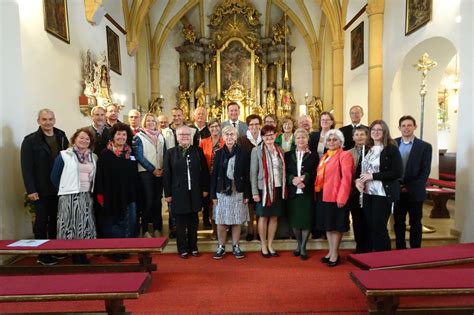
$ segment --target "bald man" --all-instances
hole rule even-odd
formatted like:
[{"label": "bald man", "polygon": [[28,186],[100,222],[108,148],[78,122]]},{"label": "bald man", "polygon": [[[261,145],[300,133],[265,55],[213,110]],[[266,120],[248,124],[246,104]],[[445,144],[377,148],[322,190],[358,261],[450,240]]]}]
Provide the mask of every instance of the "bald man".
[{"label": "bald man", "polygon": [[344,150],[348,150],[352,149],[355,145],[355,143],[353,139],[353,131],[356,127],[361,126],[368,128],[368,127],[361,124],[361,120],[364,114],[363,109],[360,105],[355,105],[350,108],[349,112],[351,120],[351,124],[341,127],[340,130],[343,133],[345,141],[344,144]]}]

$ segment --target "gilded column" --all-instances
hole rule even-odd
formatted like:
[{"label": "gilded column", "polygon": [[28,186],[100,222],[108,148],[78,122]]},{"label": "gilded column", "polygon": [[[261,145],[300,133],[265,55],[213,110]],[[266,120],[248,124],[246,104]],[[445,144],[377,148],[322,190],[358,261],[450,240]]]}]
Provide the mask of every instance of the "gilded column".
[{"label": "gilded column", "polygon": [[206,92],[205,99],[205,104],[207,108],[209,106],[210,84],[210,74],[211,64],[209,63],[205,63],[204,66],[204,73],[205,91]]},{"label": "gilded column", "polygon": [[150,86],[151,92],[151,100],[155,100],[159,95],[159,67],[157,63],[151,61],[150,66],[150,82],[151,88]]},{"label": "gilded column", "polygon": [[267,87],[267,64],[260,64],[261,74],[261,103],[259,104],[264,105],[266,105],[266,95],[265,91]]},{"label": "gilded column", "polygon": [[384,8],[384,0],[369,0],[366,10],[369,18],[369,50],[368,57],[369,61],[368,66],[368,118],[369,124],[374,120],[382,118],[383,100],[383,70],[382,66],[383,56],[383,51],[382,47],[383,43],[383,30]]},{"label": "gilded column", "polygon": [[344,42],[343,40],[336,40],[332,42],[333,54],[333,105],[335,121],[337,127],[341,127],[343,123],[343,82],[344,58],[343,54]]},{"label": "gilded column", "polygon": [[281,104],[281,99],[279,91],[282,89],[282,71],[284,62],[282,61],[277,61],[275,63],[277,67],[277,73],[276,92],[277,99],[276,102],[277,106],[280,106]]},{"label": "gilded column", "polygon": [[189,102],[189,107],[190,113],[193,113],[195,108],[195,102],[194,91],[195,87],[194,76],[194,68],[196,67],[196,63],[187,63],[188,70],[189,86],[188,84],[189,88],[190,92],[191,92]]}]

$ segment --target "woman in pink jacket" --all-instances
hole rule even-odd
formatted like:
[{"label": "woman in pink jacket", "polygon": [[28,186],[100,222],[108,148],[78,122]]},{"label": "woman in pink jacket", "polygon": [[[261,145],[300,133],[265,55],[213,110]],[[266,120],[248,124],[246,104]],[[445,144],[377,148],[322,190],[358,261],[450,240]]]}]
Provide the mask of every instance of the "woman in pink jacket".
[{"label": "woman in pink jacket", "polygon": [[347,151],[343,151],[344,137],[341,131],[337,129],[330,129],[325,136],[324,143],[328,150],[322,157],[318,166],[315,183],[316,203],[316,229],[326,231],[327,236],[329,251],[325,257],[321,258],[321,262],[326,264],[330,267],[334,267],[338,264],[340,259],[338,251],[343,233],[349,231],[349,212],[346,206],[349,196],[351,188],[353,161],[352,155]]}]

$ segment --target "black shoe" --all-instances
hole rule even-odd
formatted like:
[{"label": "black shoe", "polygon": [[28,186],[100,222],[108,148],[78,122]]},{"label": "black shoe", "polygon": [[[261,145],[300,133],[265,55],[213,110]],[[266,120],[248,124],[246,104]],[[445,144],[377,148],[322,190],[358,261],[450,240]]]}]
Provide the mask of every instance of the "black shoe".
[{"label": "black shoe", "polygon": [[50,266],[58,264],[58,260],[49,255],[39,255],[37,260],[37,264],[38,263],[45,266]]},{"label": "black shoe", "polygon": [[279,257],[279,254],[277,252],[273,252],[269,251],[269,255],[272,257]]},{"label": "black shoe", "polygon": [[109,258],[116,262],[122,262],[124,259],[122,255],[123,254],[113,254],[109,255]]},{"label": "black shoe", "polygon": [[122,258],[122,260],[125,260],[130,258],[132,256],[130,254],[124,253],[126,254],[121,254]]},{"label": "black shoe", "polygon": [[327,264],[328,267],[333,267],[337,266],[340,260],[340,256],[338,256],[336,260],[337,261],[333,261],[329,260]]},{"label": "black shoe", "polygon": [[199,252],[200,251],[195,250],[197,251],[192,251],[191,254],[193,257],[197,257],[201,256]]},{"label": "black shoe", "polygon": [[183,253],[179,254],[179,257],[183,259],[188,259],[189,258],[189,254],[187,253]]},{"label": "black shoe", "polygon": [[309,259],[309,256],[306,254],[301,254],[300,259],[304,261]]},{"label": "black shoe", "polygon": [[297,257],[301,255],[300,250],[296,249],[298,250],[294,250],[293,252],[293,256]]},{"label": "black shoe", "polygon": [[330,260],[330,258],[328,257],[324,257],[320,259],[320,262],[324,264],[327,264]]},{"label": "black shoe", "polygon": [[236,259],[240,259],[245,258],[245,256],[244,252],[240,249],[239,245],[233,245],[233,251],[232,251],[234,256]]},{"label": "black shoe", "polygon": [[261,251],[261,253],[262,257],[266,258],[270,258],[270,256],[271,258],[270,253],[263,253],[263,251]]},{"label": "black shoe", "polygon": [[252,241],[254,239],[254,235],[252,234],[247,234],[246,239],[248,241]]},{"label": "black shoe", "polygon": [[213,259],[218,260],[222,259],[225,254],[225,247],[221,245],[219,245],[213,257]]},{"label": "black shoe", "polygon": [[62,260],[68,258],[68,255],[66,254],[53,254],[52,257],[57,260]]}]

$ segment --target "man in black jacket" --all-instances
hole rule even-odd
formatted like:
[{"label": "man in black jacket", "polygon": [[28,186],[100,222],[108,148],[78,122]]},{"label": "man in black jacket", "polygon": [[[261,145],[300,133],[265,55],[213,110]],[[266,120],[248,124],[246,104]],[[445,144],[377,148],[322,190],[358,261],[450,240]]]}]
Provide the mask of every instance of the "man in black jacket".
[{"label": "man in black jacket", "polygon": [[417,126],[415,119],[411,116],[402,116],[399,121],[399,130],[401,131],[402,137],[396,139],[401,155],[403,163],[403,177],[401,181],[400,194],[400,198],[394,210],[394,228],[396,236],[396,249],[406,249],[405,233],[406,225],[406,215],[409,214],[410,234],[410,248],[421,248],[422,234],[422,211],[423,203],[426,198],[426,183],[431,170],[432,150],[432,145],[413,136]]},{"label": "man in black jacket", "polygon": [[[54,160],[61,150],[65,150],[69,145],[68,139],[63,131],[53,127],[55,124],[55,117],[53,112],[48,109],[43,109],[39,111],[37,122],[39,126],[38,130],[25,137],[22,143],[21,150],[21,164],[24,183],[29,200],[34,203],[36,214],[33,231],[36,239],[56,239],[56,227],[58,198],[57,191],[50,180],[50,176]],[[45,265],[51,265],[57,263],[56,259],[47,255],[39,255],[38,262]]]},{"label": "man in black jacket", "polygon": [[164,171],[163,176],[164,192],[166,201],[171,204],[170,210],[176,221],[177,248],[181,258],[189,258],[188,254],[195,256],[199,256],[197,245],[198,212],[202,209],[203,198],[207,197],[209,190],[209,173],[207,163],[201,148],[191,144],[192,138],[191,128],[187,126],[182,126],[176,130],[178,145],[166,151],[164,161]]},{"label": "man in black jacket", "polygon": [[363,108],[359,105],[355,105],[350,108],[349,112],[351,120],[351,124],[341,127],[340,130],[343,133],[345,141],[343,150],[348,150],[352,149],[355,145],[355,143],[352,137],[353,135],[353,130],[355,127],[362,126],[368,128],[368,127],[361,124],[361,120],[364,114],[363,112]]}]

